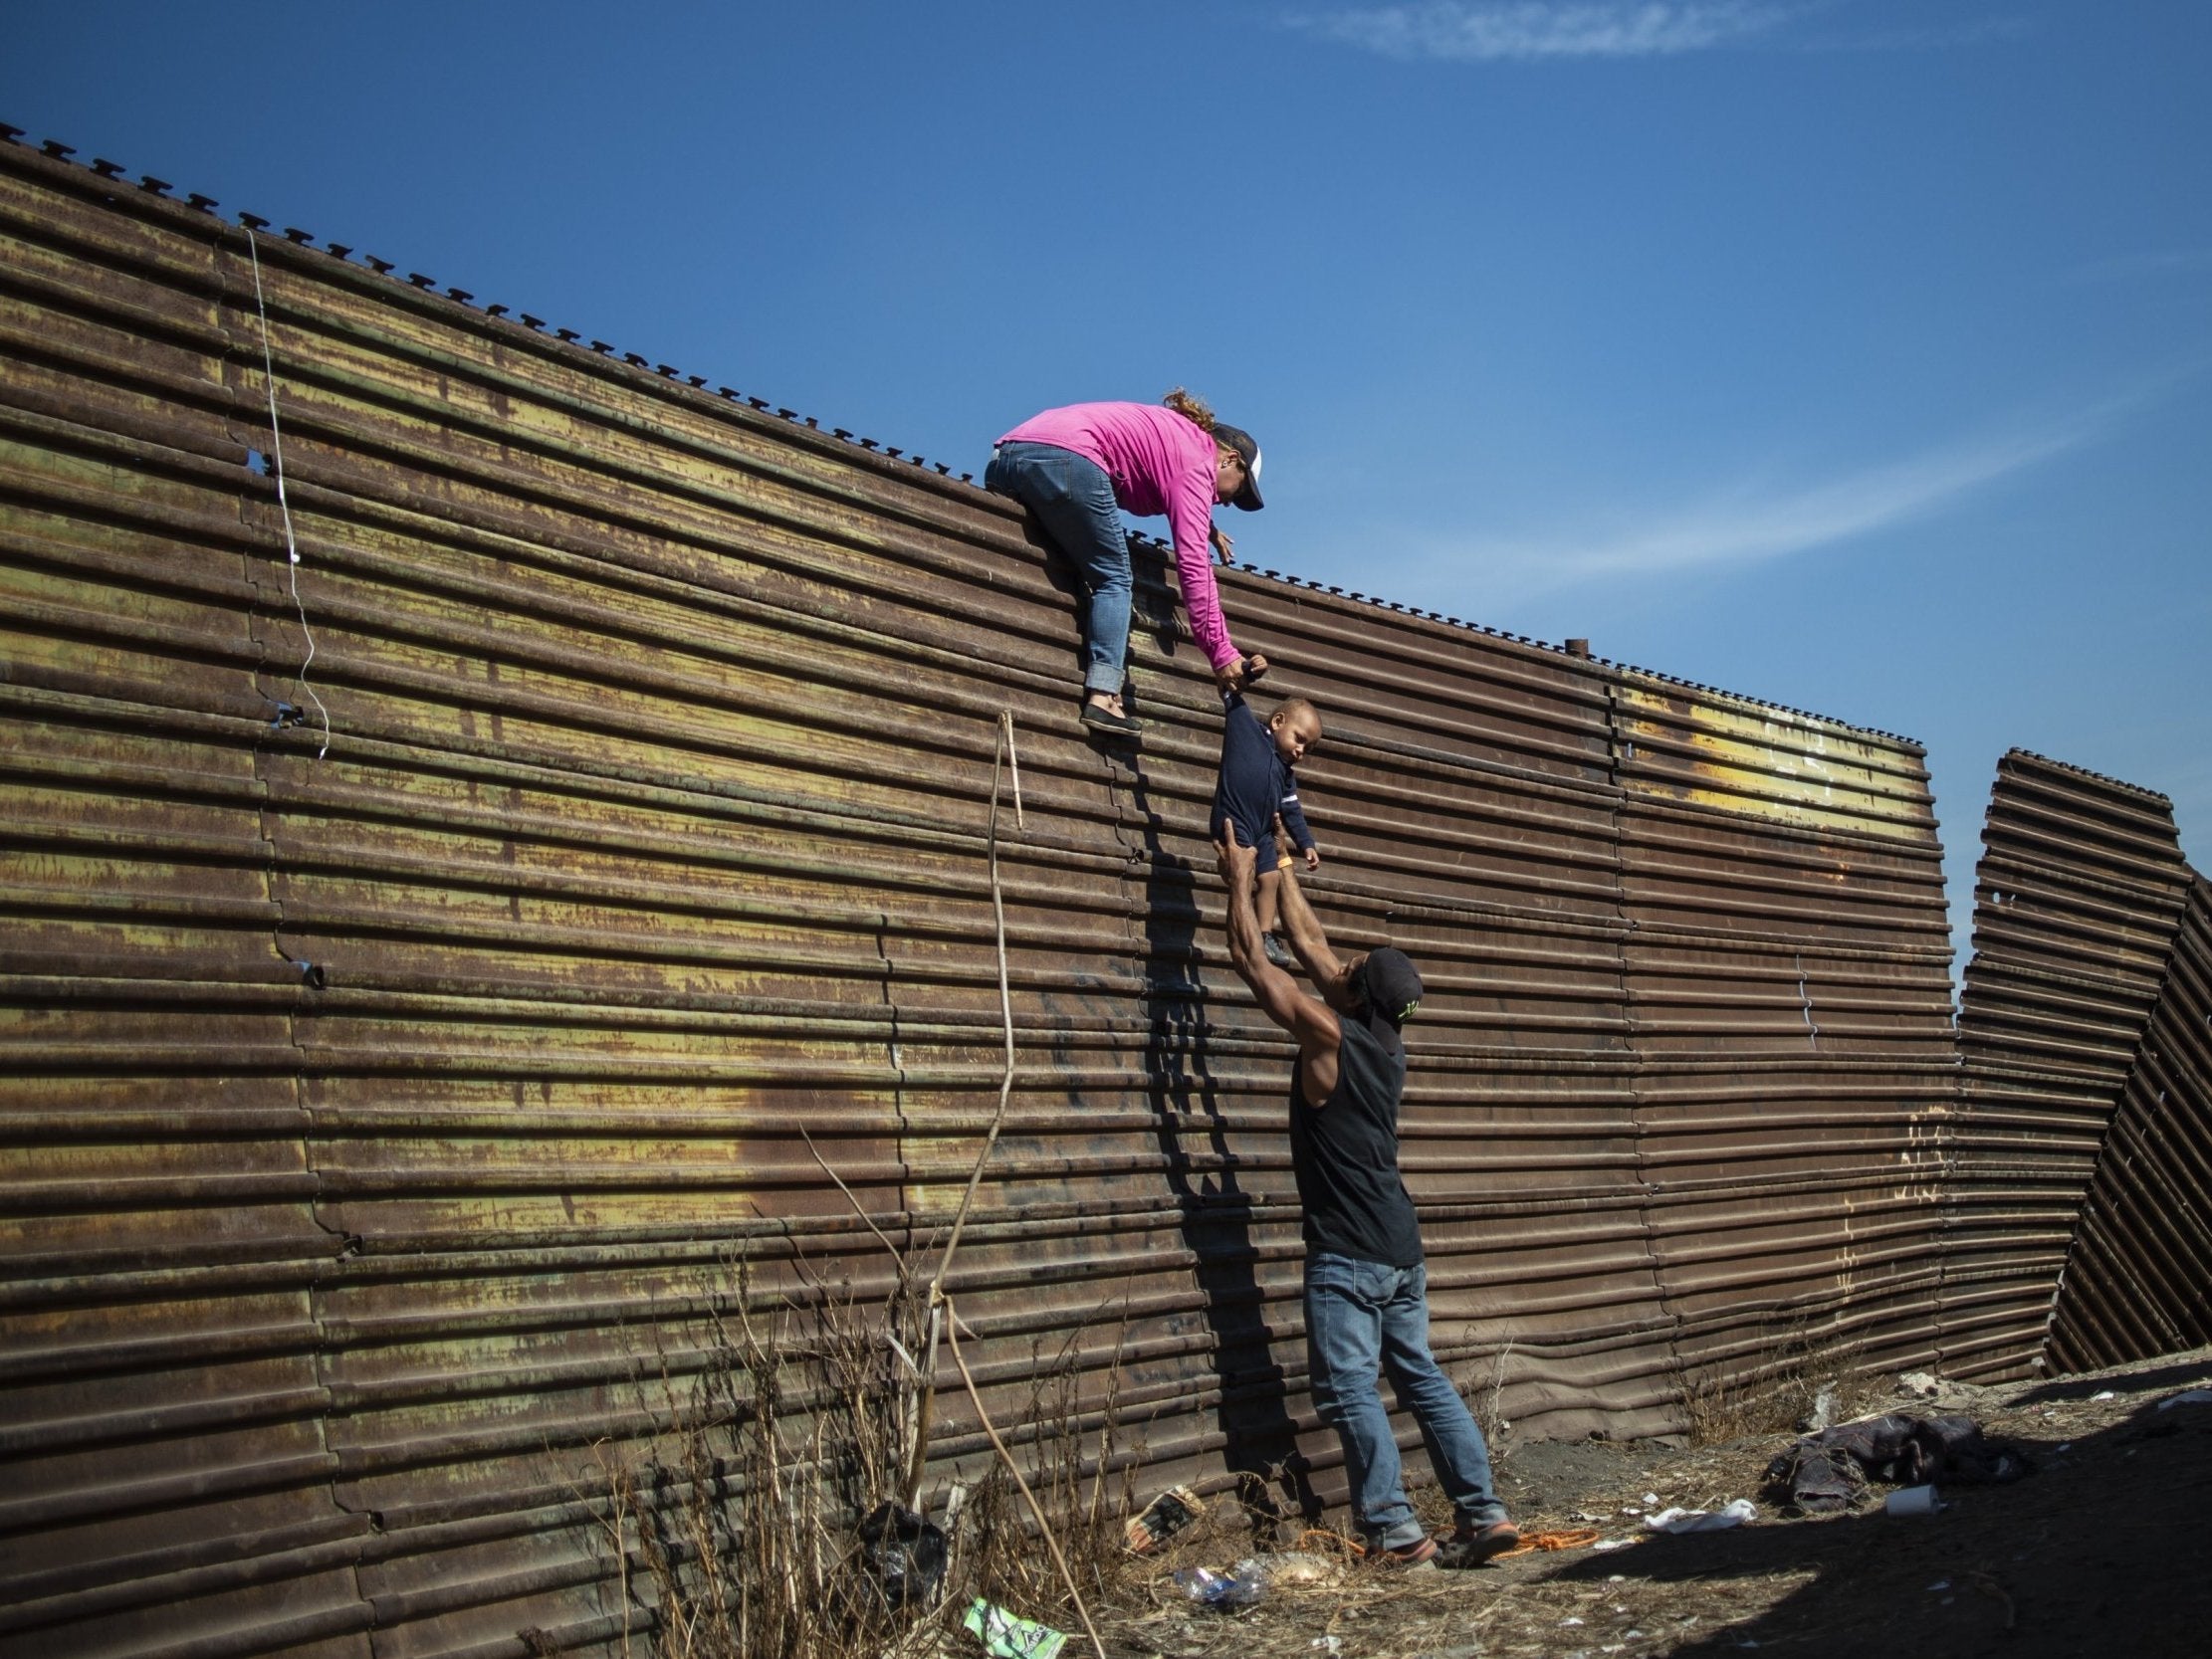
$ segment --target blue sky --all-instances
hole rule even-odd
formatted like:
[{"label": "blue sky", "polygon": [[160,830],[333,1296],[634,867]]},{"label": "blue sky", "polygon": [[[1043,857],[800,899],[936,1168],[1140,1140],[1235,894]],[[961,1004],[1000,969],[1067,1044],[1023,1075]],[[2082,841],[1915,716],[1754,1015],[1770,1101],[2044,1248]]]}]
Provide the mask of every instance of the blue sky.
[{"label": "blue sky", "polygon": [[2192,862],[2212,856],[2212,7],[2201,0],[1517,0],[1504,4],[728,5],[150,5],[13,0],[0,16],[0,118],[271,218],[899,446],[979,472],[995,434],[1048,403],[1197,388],[1265,446],[1268,511],[1230,525],[1246,558],[1550,640],[1587,635],[1601,655],[1925,741],[1957,905],[1965,900],[1996,758],[2016,743],[2172,795]]}]

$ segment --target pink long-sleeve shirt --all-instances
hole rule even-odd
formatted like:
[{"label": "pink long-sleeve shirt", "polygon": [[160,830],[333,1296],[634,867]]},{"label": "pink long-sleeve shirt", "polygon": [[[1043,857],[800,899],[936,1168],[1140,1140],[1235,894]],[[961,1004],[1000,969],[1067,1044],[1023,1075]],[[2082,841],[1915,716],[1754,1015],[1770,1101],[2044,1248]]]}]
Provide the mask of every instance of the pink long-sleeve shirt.
[{"label": "pink long-sleeve shirt", "polygon": [[1001,436],[996,442],[1033,442],[1069,450],[1095,463],[1108,475],[1118,505],[1139,517],[1164,515],[1169,518],[1181,585],[1194,640],[1217,671],[1241,656],[1227,633],[1209,553],[1217,475],[1217,446],[1212,436],[1183,414],[1163,406],[1121,402],[1097,402],[1046,410]]}]

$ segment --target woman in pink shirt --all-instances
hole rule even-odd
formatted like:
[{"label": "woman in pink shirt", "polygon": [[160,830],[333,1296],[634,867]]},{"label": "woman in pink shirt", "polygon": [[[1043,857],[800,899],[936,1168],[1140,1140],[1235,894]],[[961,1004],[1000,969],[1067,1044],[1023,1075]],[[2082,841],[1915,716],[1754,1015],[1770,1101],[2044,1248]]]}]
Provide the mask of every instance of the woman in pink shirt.
[{"label": "woman in pink shirt", "polygon": [[1238,690],[1266,668],[1262,657],[1244,661],[1225,629],[1209,555],[1210,544],[1229,562],[1232,542],[1211,520],[1217,503],[1258,511],[1260,452],[1244,431],[1217,421],[1203,402],[1178,388],[1159,406],[1120,402],[1081,404],[1044,411],[999,438],[984,480],[988,489],[1020,501],[1033,513],[1046,536],[1073,564],[1088,595],[1081,616],[1086,658],[1082,721],[1102,730],[1135,735],[1143,726],[1122,704],[1133,572],[1120,509],[1139,516],[1167,515],[1193,637],[1224,690]]}]

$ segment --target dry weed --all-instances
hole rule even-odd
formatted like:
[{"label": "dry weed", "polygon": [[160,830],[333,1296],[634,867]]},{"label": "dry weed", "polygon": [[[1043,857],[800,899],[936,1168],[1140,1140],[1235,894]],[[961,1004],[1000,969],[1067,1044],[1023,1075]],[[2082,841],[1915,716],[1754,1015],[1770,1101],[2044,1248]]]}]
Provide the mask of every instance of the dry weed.
[{"label": "dry weed", "polygon": [[1717,1444],[1755,1435],[1795,1432],[1824,1417],[1829,1422],[1849,1420],[1880,1394],[1880,1381],[1866,1370],[1859,1342],[1832,1328],[1815,1328],[1800,1322],[1781,1328],[1760,1350],[1768,1356],[1755,1363],[1712,1364],[1683,1371],[1681,1403],[1689,1443],[1694,1446]]},{"label": "dry weed", "polygon": [[[621,1599],[621,1651],[666,1659],[877,1659],[969,1650],[974,1639],[956,1633],[962,1614],[978,1596],[1026,1616],[1073,1629],[1068,1594],[1007,1469],[989,1449],[970,1450],[976,1426],[949,1394],[937,1430],[962,1442],[921,1505],[943,1536],[944,1569],[932,1592],[902,1605],[898,1578],[862,1541],[859,1522],[905,1492],[914,1426],[921,1291],[906,1279],[886,1301],[810,1284],[800,1296],[760,1292],[741,1262],[712,1298],[702,1328],[704,1351],[683,1372],[660,1353],[657,1414],[668,1426],[648,1444],[626,1451],[601,1445],[591,1479],[611,1596]],[[1055,1354],[1033,1350],[1016,1398],[992,1410],[1085,1596],[1110,1589],[1124,1568],[1120,1544],[1143,1448],[1117,1445],[1119,1364],[1107,1369],[1102,1400],[1085,1401],[1073,1343]]]},{"label": "dry weed", "polygon": [[1502,1468],[1508,1456],[1511,1422],[1503,1416],[1502,1395],[1510,1376],[1510,1365],[1513,1344],[1509,1339],[1492,1353],[1486,1373],[1467,1393],[1467,1404],[1488,1448],[1493,1469]]}]

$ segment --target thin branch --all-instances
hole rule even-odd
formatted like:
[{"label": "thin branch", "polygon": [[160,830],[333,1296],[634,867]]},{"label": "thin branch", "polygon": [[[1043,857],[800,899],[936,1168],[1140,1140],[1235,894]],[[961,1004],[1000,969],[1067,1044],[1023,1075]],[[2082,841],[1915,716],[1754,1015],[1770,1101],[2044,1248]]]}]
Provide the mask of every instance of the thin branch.
[{"label": "thin branch", "polygon": [[1052,1529],[1034,1495],[992,1422],[958,1345],[957,1329],[966,1325],[947,1298],[946,1340],[952,1356],[978,1414],[979,1420],[1031,1510],[1098,1659],[1106,1659],[1106,1654]]},{"label": "thin branch", "polygon": [[847,1198],[854,1211],[891,1256],[897,1269],[900,1283],[904,1285],[910,1277],[905,1259],[859,1204],[857,1198],[831,1165],[824,1159],[815,1146],[803,1124],[799,1123],[797,1127],[813,1158]]},{"label": "thin branch", "polygon": [[1025,830],[1025,821],[1023,817],[1017,755],[1014,745],[1014,728],[1011,711],[1001,711],[1000,721],[1008,759],[1017,827]]}]

